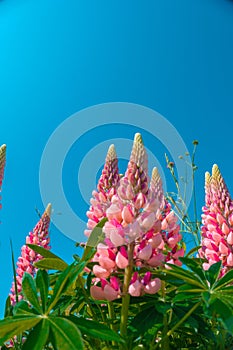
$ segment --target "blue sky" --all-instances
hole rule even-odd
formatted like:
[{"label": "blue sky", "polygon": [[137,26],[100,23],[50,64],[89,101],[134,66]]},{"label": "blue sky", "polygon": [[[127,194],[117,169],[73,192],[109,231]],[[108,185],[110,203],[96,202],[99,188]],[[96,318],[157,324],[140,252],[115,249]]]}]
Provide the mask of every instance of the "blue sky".
[{"label": "blue sky", "polygon": [[[0,247],[0,273],[1,277],[0,294],[0,307],[6,298],[12,279],[9,238],[13,239],[14,251],[17,257],[27,234],[34,226],[37,220],[36,207],[42,212],[43,208],[39,184],[39,169],[42,153],[51,134],[63,121],[76,112],[94,105],[111,102],[130,102],[148,107],[160,113],[175,127],[191,152],[193,139],[199,139],[197,159],[198,167],[197,179],[199,208],[203,202],[204,171],[211,169],[214,162],[219,165],[231,192],[233,192],[232,170],[232,124],[233,102],[232,93],[233,85],[233,2],[229,0],[149,0],[145,2],[136,0],[65,1],[3,0],[0,5],[0,142],[7,144],[7,164],[2,196]],[[83,218],[87,207],[80,199],[77,193],[77,171],[80,161],[79,150],[86,151],[98,144],[112,138],[132,139],[136,129],[123,126],[116,129],[110,125],[108,129],[93,129],[89,140],[83,136],[70,151],[64,164],[64,187],[68,199],[75,211]],[[52,225],[51,236],[53,251],[70,262],[73,254],[77,252],[73,242]],[[166,148],[154,139],[156,156],[160,164],[165,166],[163,155]],[[100,159],[97,168],[86,169],[87,180],[93,170],[98,175]],[[150,135],[145,134],[144,140],[147,147],[152,147]],[[158,133],[151,124],[151,135]],[[86,123],[85,119],[80,119],[80,126]],[[54,217],[61,214],[54,210]]]}]

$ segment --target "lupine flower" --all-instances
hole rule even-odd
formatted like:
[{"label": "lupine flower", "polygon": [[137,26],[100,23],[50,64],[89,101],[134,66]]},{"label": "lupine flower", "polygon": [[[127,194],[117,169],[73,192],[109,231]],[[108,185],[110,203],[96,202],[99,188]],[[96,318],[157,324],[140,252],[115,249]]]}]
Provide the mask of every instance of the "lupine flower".
[{"label": "lupine flower", "polygon": [[89,236],[91,232],[98,222],[106,216],[106,211],[109,207],[112,196],[116,193],[116,187],[118,186],[120,175],[119,177],[118,165],[118,161],[114,145],[111,145],[108,150],[103,170],[97,186],[97,191],[94,190],[92,193],[92,197],[90,201],[91,205],[87,213],[88,221],[87,226],[87,230],[85,230],[85,235]]},{"label": "lupine flower", "polygon": [[221,276],[223,276],[227,271],[233,267],[233,202],[223,178],[217,165],[214,165],[212,169],[212,177],[207,171],[205,178],[205,206],[203,207],[202,222],[202,240],[201,244],[202,246],[199,251],[199,256],[208,260],[203,264],[203,268],[206,270],[213,264],[221,260],[223,267],[221,271]]},{"label": "lupine flower", "polygon": [[[96,263],[93,268],[93,272],[98,281],[107,280],[119,275],[129,264],[128,249],[129,245],[133,244],[134,248],[133,257],[133,263],[135,272],[130,283],[128,292],[133,296],[138,296],[145,293],[156,293],[160,288],[160,283],[159,279],[153,279],[151,273],[148,272],[144,277],[140,276],[140,268],[155,268],[164,265],[168,262],[180,265],[179,257],[184,256],[184,249],[180,246],[181,237],[177,222],[177,218],[171,208],[171,206],[166,200],[163,192],[162,181],[156,168],[153,169],[151,181],[149,182],[147,162],[147,155],[140,134],[136,134],[134,140],[133,146],[127,169],[123,177],[114,182],[114,186],[111,190],[110,184],[105,185],[105,191],[112,194],[108,199],[107,207],[105,204],[107,200],[103,202],[98,201],[92,202],[91,210],[88,213],[88,217],[94,221],[93,228],[102,217],[107,217],[108,221],[104,225],[103,230],[105,237],[104,242],[98,245],[97,251],[92,261]],[[104,287],[96,284],[96,278],[90,294],[95,298],[101,299],[104,295]],[[119,283],[119,290],[113,295],[117,298],[121,292]],[[103,187],[98,186],[98,190],[102,190],[97,194],[103,193]],[[99,216],[96,213],[96,208],[101,212]],[[108,173],[109,179],[113,177]]]},{"label": "lupine flower", "polygon": [[93,298],[97,300],[105,300],[112,301],[120,297],[120,282],[117,278],[113,276],[114,277],[110,277],[110,281],[109,283],[106,279],[102,278],[98,281],[97,279],[96,283],[101,282],[100,283],[100,287],[96,284],[95,284],[90,288],[90,292]]},{"label": "lupine flower", "polygon": [[4,174],[5,165],[6,159],[6,146],[4,143],[0,148],[0,194],[2,189],[2,185]]},{"label": "lupine flower", "polygon": [[[22,288],[22,279],[25,272],[27,272],[34,277],[36,272],[36,269],[33,264],[42,258],[41,255],[35,252],[26,245],[23,245],[21,249],[21,255],[18,259],[16,273],[16,282],[17,286],[18,298],[20,300],[22,299],[22,295],[20,295]],[[50,248],[49,229],[51,209],[51,204],[49,204],[38,222],[34,228],[29,234],[26,238],[26,244],[34,244],[42,247],[49,250]],[[15,280],[13,281],[10,296],[11,302],[13,306],[16,302]]]}]

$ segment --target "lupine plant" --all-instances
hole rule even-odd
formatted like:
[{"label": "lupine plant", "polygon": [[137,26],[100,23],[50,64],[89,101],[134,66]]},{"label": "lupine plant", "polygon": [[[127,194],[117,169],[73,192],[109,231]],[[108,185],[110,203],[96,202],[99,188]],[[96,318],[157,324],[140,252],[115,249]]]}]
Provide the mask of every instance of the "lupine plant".
[{"label": "lupine plant", "polygon": [[[87,244],[76,244],[84,250],[81,256],[75,255],[74,260],[70,265],[50,251],[49,232],[48,233],[52,205],[48,205],[35,228],[27,237],[14,271],[14,280],[6,304],[4,319],[0,321],[0,345],[3,350],[8,348],[28,350],[117,349],[123,350],[184,349],[232,349],[233,345],[233,202],[217,165],[213,166],[212,175],[206,172],[205,195],[201,226],[195,207],[193,220],[186,209],[176,204],[175,196],[164,192],[161,178],[157,169],[153,169],[152,174],[148,174],[147,157],[141,135],[136,133],[127,169],[124,174],[119,174],[117,155],[113,145],[109,146],[104,167],[96,188],[93,192],[87,216],[87,228],[84,233],[87,238]],[[184,230],[194,235],[199,244],[190,251],[186,251],[183,234]],[[169,169],[177,187],[179,203],[184,203],[180,195],[174,162],[166,158]],[[5,160],[5,145],[0,150],[0,179],[2,183]],[[194,175],[197,168],[193,159],[198,141],[194,141],[194,152],[192,157],[193,187],[195,195]]]}]

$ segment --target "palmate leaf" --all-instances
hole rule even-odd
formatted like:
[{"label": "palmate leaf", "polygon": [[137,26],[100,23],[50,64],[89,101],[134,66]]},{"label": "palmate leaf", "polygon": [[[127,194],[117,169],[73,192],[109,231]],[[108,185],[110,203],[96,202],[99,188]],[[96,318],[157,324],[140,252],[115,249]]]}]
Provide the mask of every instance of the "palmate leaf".
[{"label": "palmate leaf", "polygon": [[104,325],[91,320],[88,320],[78,317],[72,315],[72,316],[65,317],[74,323],[75,323],[78,328],[80,329],[81,333],[91,337],[96,338],[107,341],[110,341],[123,342],[123,339],[115,332]]},{"label": "palmate leaf", "polygon": [[217,290],[232,283],[233,283],[233,270],[228,271],[222,278],[220,278],[215,284],[214,289]]},{"label": "palmate leaf", "polygon": [[37,288],[40,292],[41,303],[42,307],[42,311],[45,312],[47,303],[49,288],[49,278],[47,272],[44,270],[39,270],[37,271],[36,280],[36,284]]},{"label": "palmate leaf", "polygon": [[33,316],[38,316],[38,311],[33,308],[30,305],[29,307],[29,303],[24,300],[22,300],[19,302],[14,306],[13,313],[14,316]]},{"label": "palmate leaf", "polygon": [[55,307],[59,300],[61,296],[68,288],[74,281],[77,277],[83,270],[86,264],[85,262],[82,262],[78,264],[74,263],[67,267],[59,276],[54,287],[53,294],[50,301],[47,312],[48,313]]},{"label": "palmate leaf", "polygon": [[218,314],[218,315],[221,319],[227,331],[233,334],[233,309],[232,305],[228,303],[227,299],[221,298],[221,300],[217,298],[211,303],[210,307],[213,312]]},{"label": "palmate leaf", "polygon": [[206,279],[206,277],[203,269],[199,262],[199,259],[196,260],[195,258],[188,258],[183,257],[179,258],[180,261],[187,266],[190,270],[194,272],[197,277],[199,277],[200,281],[205,281]]},{"label": "palmate leaf", "polygon": [[[172,264],[167,264],[171,267],[170,271],[168,268],[165,273],[169,276],[170,276],[184,282],[194,286],[197,287],[202,288],[207,286],[207,284],[199,278],[193,273],[190,271],[183,271],[185,270],[177,266],[172,266]],[[170,282],[171,284],[172,282],[172,278]]]},{"label": "palmate leaf", "polygon": [[137,314],[134,318],[131,323],[131,326],[137,330],[139,335],[144,333],[151,328],[156,324],[161,323],[162,325],[163,321],[163,316],[160,312],[159,314],[156,309],[152,307],[148,308],[147,308]]},{"label": "palmate leaf", "polygon": [[49,270],[53,270],[64,271],[68,266],[68,264],[59,258],[44,258],[33,264],[37,267],[37,268]]},{"label": "palmate leaf", "polygon": [[93,256],[95,253],[96,248],[98,244],[103,242],[104,240],[104,235],[102,229],[104,225],[108,220],[107,218],[103,218],[95,227],[92,231],[90,235],[86,244],[86,248],[85,249],[82,257],[81,260],[82,261],[90,260]]},{"label": "palmate leaf", "polygon": [[63,261],[62,259],[50,251],[40,246],[33,244],[27,244],[28,247],[37,253],[46,258],[50,258],[59,259]]},{"label": "palmate leaf", "polygon": [[11,303],[10,296],[8,296],[5,303],[5,307],[4,316],[5,318],[12,315],[12,307]]},{"label": "palmate leaf", "polygon": [[22,350],[42,350],[46,344],[49,336],[50,327],[49,326],[49,322],[48,320],[44,318],[44,319],[40,321],[40,323],[36,325],[27,338],[26,342],[23,345]]},{"label": "palmate leaf", "polygon": [[40,314],[42,311],[38,298],[35,282],[33,278],[29,273],[25,272],[23,276],[22,285],[23,293],[26,298],[30,303],[38,312]]},{"label": "palmate leaf", "polygon": [[84,350],[84,347],[82,339],[80,332],[73,322],[67,319],[59,317],[50,317],[49,320],[50,325],[52,332],[52,342],[54,345],[56,350]]},{"label": "palmate leaf", "polygon": [[32,328],[41,321],[41,317],[33,315],[34,316],[26,316],[22,315],[22,316],[7,317],[6,319],[0,321],[0,345],[3,345],[6,341],[10,339],[16,335],[16,336],[27,330]]},{"label": "palmate leaf", "polygon": [[221,270],[221,261],[218,262],[210,266],[210,267],[206,272],[205,270],[205,274],[211,286],[215,284],[218,280],[219,275]]}]

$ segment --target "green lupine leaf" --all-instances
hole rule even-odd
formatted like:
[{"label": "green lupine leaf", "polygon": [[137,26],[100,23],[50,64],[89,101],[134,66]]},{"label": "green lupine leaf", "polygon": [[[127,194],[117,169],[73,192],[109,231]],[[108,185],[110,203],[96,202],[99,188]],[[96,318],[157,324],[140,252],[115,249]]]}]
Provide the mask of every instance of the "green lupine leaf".
[{"label": "green lupine leaf", "polygon": [[[177,272],[173,270],[168,270],[167,269],[166,274],[181,280],[191,285],[196,286],[200,288],[203,288],[203,283],[202,283],[193,276],[194,275],[190,273],[188,277],[186,274],[182,274]],[[171,266],[170,263],[169,266]]]},{"label": "green lupine leaf", "polygon": [[108,220],[107,218],[103,218],[95,227],[92,231],[90,235],[86,244],[86,248],[85,249],[82,257],[81,260],[82,261],[90,260],[93,256],[95,253],[96,248],[98,244],[103,242],[104,240],[104,235],[102,229],[105,224]]},{"label": "green lupine leaf", "polygon": [[47,272],[44,270],[39,270],[37,271],[36,280],[36,284],[37,288],[40,292],[41,301],[42,307],[43,312],[47,311],[46,310],[47,301],[49,288],[49,278]]},{"label": "green lupine leaf", "polygon": [[104,325],[91,320],[88,320],[78,317],[72,315],[72,316],[65,317],[70,320],[78,327],[82,334],[86,334],[86,335],[91,337],[96,338],[107,341],[112,341],[123,342],[123,339],[115,332]]},{"label": "green lupine leaf", "polygon": [[227,272],[223,277],[219,279],[217,283],[215,285],[215,290],[220,289],[218,288],[223,287],[230,284],[231,283],[233,283],[233,270],[231,270]]},{"label": "green lupine leaf", "polygon": [[17,303],[14,307],[13,312],[14,316],[24,315],[25,316],[33,316],[38,315],[38,311],[33,308],[29,306],[28,302],[24,301],[26,300],[21,300],[21,301]]},{"label": "green lupine leaf", "polygon": [[49,270],[55,270],[64,271],[68,266],[68,264],[62,260],[58,258],[44,258],[33,264],[37,267],[37,268]]},{"label": "green lupine leaf", "polygon": [[84,350],[84,346],[82,340],[82,338],[80,332],[74,323],[73,324],[70,320],[60,317],[52,317],[48,318],[52,332],[53,338],[54,338],[53,342],[56,349],[57,350]]},{"label": "green lupine leaf", "polygon": [[[186,292],[201,293],[205,291],[206,291],[206,289],[202,287],[203,288],[194,288],[193,285],[188,284],[184,284],[178,288],[177,291],[178,292]],[[209,290],[208,288],[207,290]]]},{"label": "green lupine leaf", "polygon": [[5,318],[12,315],[12,307],[11,303],[10,296],[8,296],[5,303],[5,307],[4,316]]},{"label": "green lupine leaf", "polygon": [[131,323],[131,326],[138,330],[138,334],[144,334],[148,329],[152,328],[155,324],[164,322],[163,321],[163,315],[159,313],[153,308],[149,307],[151,308],[147,308],[137,314],[134,318]]},{"label": "green lupine leaf", "polygon": [[[172,271],[174,271],[180,275],[180,278],[188,277],[186,278],[190,279],[190,278],[196,281],[201,283],[203,286],[207,286],[208,285],[206,279],[205,275],[204,274],[202,279],[198,274],[197,274],[189,270],[183,268],[174,264],[166,264],[170,266]],[[192,259],[188,259],[186,260],[190,260]],[[167,270],[166,271],[167,273]]]},{"label": "green lupine leaf", "polygon": [[195,261],[197,260],[193,258],[188,258],[182,257],[178,259],[191,269],[202,281],[206,280],[206,277],[203,269],[198,262],[199,262],[199,260]]},{"label": "green lupine leaf", "polygon": [[27,244],[27,246],[37,253],[46,258],[51,258],[58,259],[62,260],[62,259],[50,251],[40,246],[33,244]]},{"label": "green lupine leaf", "polygon": [[220,299],[216,298],[211,304],[211,310],[213,310],[213,312],[218,314],[223,321],[231,318],[233,314],[233,308],[228,304],[227,300]]},{"label": "green lupine leaf", "polygon": [[173,299],[173,302],[176,303],[181,301],[185,301],[191,299],[200,299],[200,295],[199,295],[196,293],[181,293],[177,294]]},{"label": "green lupine leaf", "polygon": [[55,306],[59,300],[61,296],[69,287],[83,270],[85,266],[85,262],[83,262],[76,265],[72,264],[65,269],[59,276],[55,285],[48,309],[48,312],[52,310]]},{"label": "green lupine leaf", "polygon": [[227,330],[232,336],[233,334],[233,315],[232,315],[228,318],[223,320],[223,323]]},{"label": "green lupine leaf", "polygon": [[218,277],[220,273],[221,267],[221,261],[218,262],[210,266],[210,268],[206,271],[205,272],[206,277],[207,275],[208,282],[209,280],[211,287],[218,279]]},{"label": "green lupine leaf", "polygon": [[16,316],[12,317],[8,317],[5,319],[0,321],[0,345],[4,345],[2,344],[7,341],[16,335],[16,336],[27,330],[33,328],[36,324],[40,322],[41,318],[38,316]]},{"label": "green lupine leaf", "polygon": [[25,272],[23,276],[22,284],[23,294],[24,294],[26,298],[31,304],[38,312],[40,314],[42,311],[38,298],[35,282],[32,277],[29,273]]},{"label": "green lupine leaf", "polygon": [[50,325],[48,320],[46,319],[42,319],[34,328],[30,333],[26,341],[23,345],[22,350],[42,350],[46,344],[48,339],[50,329]]}]

